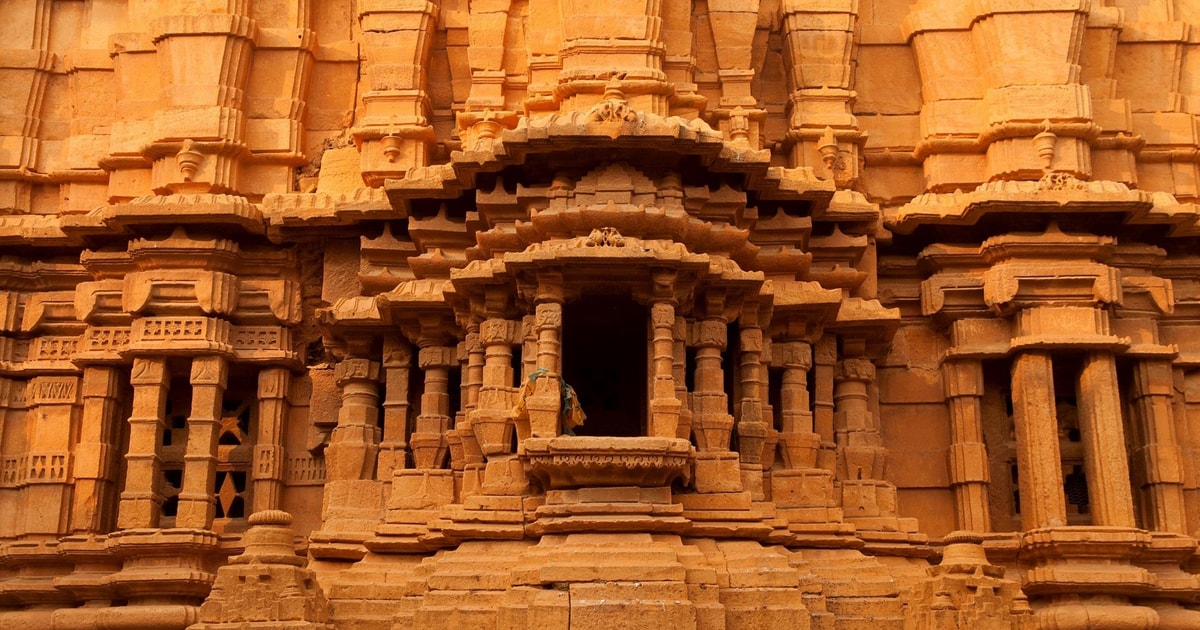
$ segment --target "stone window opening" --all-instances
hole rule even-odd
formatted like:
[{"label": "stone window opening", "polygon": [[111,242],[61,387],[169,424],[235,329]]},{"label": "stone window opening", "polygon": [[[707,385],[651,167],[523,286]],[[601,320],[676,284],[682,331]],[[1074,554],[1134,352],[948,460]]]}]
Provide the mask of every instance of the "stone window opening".
[{"label": "stone window opening", "polygon": [[[1096,484],[1088,475],[1088,449],[1094,447],[1080,422],[1079,397],[1086,391],[1081,384],[1086,357],[1083,353],[1064,352],[1055,355],[1053,360],[1054,404],[1059,466],[1062,472],[1063,504],[1067,526],[1091,526],[1097,521],[1091,495]],[[1021,531],[1020,483],[1011,389],[1008,380],[1006,361],[990,361],[985,364],[985,392],[982,402],[984,437],[991,469],[991,485],[989,492],[993,531]],[[1140,438],[1130,420],[1136,413],[1130,388],[1132,380],[1129,365],[1119,365],[1117,383],[1124,383],[1119,390],[1121,423],[1124,428],[1124,455],[1130,458],[1129,482],[1133,490],[1134,518],[1139,528],[1149,521],[1145,513],[1146,495],[1145,472],[1134,455],[1140,444]]]},{"label": "stone window opening", "polygon": [[584,295],[563,305],[562,369],[564,381],[573,387],[587,418],[583,425],[574,429],[577,435],[616,437],[634,437],[647,435],[649,406],[647,368],[650,357],[648,309],[627,295]]},{"label": "stone window opening", "polygon": [[1064,491],[1068,512],[1068,522],[1075,525],[1074,518],[1089,515],[1089,499],[1086,473],[1081,465],[1063,466],[1064,480]]},{"label": "stone window opening", "polygon": [[186,378],[175,377],[170,382],[164,412],[164,425],[160,448],[161,470],[159,493],[164,497],[160,510],[159,527],[166,528],[174,527],[179,505],[179,495],[183,486],[185,459],[188,437],[188,416],[191,405],[191,387]]},{"label": "stone window opening", "polygon": [[988,490],[992,531],[1000,532],[1013,532],[1021,530],[1020,483],[1012,397],[1008,361],[984,361],[984,394],[981,401],[983,439],[989,460],[990,482]]},{"label": "stone window opening", "polygon": [[[207,490],[214,502],[214,517],[208,528],[223,534],[240,533],[246,529],[250,506],[251,472],[253,453],[253,436],[256,429],[255,379],[253,374],[237,374],[229,377],[230,387],[224,394],[215,444],[216,470],[212,483]],[[162,498],[158,511],[157,528],[176,528],[186,472],[192,398],[192,387],[185,375],[171,378],[164,406],[162,435],[158,442],[158,453],[161,463],[160,473],[156,482],[156,491]],[[128,436],[123,436],[122,450],[127,449]],[[186,370],[178,369],[174,373],[187,375]],[[121,469],[122,480],[126,473]]]},{"label": "stone window opening", "polygon": [[252,432],[255,419],[253,398],[230,388],[236,396],[232,397],[227,393],[222,405],[222,413],[217,442],[217,470],[212,490],[215,501],[213,530],[226,533],[239,532],[245,530],[249,501],[249,478],[252,459]]}]

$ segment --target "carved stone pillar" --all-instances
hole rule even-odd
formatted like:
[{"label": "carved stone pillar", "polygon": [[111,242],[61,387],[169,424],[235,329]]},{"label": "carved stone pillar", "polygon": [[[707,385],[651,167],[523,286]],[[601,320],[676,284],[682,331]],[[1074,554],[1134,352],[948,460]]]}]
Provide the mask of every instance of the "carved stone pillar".
[{"label": "carved stone pillar", "polygon": [[884,479],[888,453],[883,446],[876,416],[872,409],[871,390],[874,385],[876,371],[872,361],[863,357],[851,357],[840,361],[835,378],[834,398],[835,406],[834,423],[837,448],[837,474],[841,481],[842,503],[846,518],[858,525],[860,537],[863,532],[892,528],[896,519],[896,488]]},{"label": "carved stone pillar", "polygon": [[539,377],[534,387],[534,393],[525,400],[529,418],[529,432],[532,437],[552,438],[560,434],[561,395],[559,382],[561,354],[562,305],[563,299],[561,274],[556,273],[539,273],[535,312],[535,322],[537,337],[537,356],[536,367],[547,372]]},{"label": "carved stone pillar", "polygon": [[738,420],[739,456],[742,464],[754,466],[761,470],[763,449],[767,431],[767,425],[762,415],[762,401],[765,397],[762,386],[762,362],[763,336],[759,320],[759,310],[756,304],[748,304],[741,315],[740,342],[740,380],[741,390],[740,411]]},{"label": "carved stone pillar", "polygon": [[522,346],[521,363],[521,375],[520,384],[523,385],[536,368],[537,352],[537,327],[535,315],[525,315],[521,321],[521,342]]},{"label": "carved stone pillar", "polygon": [[1011,369],[1013,409],[1018,461],[1022,528],[1026,530],[1066,525],[1066,511],[1056,415],[1052,363],[1049,355],[1042,352],[1023,352],[1014,358]]},{"label": "carved stone pillar", "polygon": [[327,478],[331,481],[372,479],[377,458],[380,433],[378,426],[379,404],[378,384],[380,367],[378,363],[365,358],[348,358],[337,365],[335,373],[338,385],[342,388],[342,406],[339,411],[337,427],[332,431],[329,445],[326,450]]},{"label": "carved stone pillar", "polygon": [[485,459],[473,429],[474,417],[471,413],[480,406],[480,397],[483,381],[483,372],[486,359],[484,346],[481,340],[479,320],[473,320],[469,326],[464,345],[467,356],[462,371],[462,404],[456,415],[454,433],[461,445],[461,455],[464,472],[464,492],[479,485],[478,475],[484,464]]},{"label": "carved stone pillar", "polygon": [[407,424],[410,406],[409,399],[409,383],[412,358],[411,346],[399,336],[385,338],[383,361],[384,377],[383,428],[377,468],[377,477],[387,482],[395,471],[406,467],[407,449]]},{"label": "carved stone pillar", "polygon": [[424,391],[422,395],[420,411],[411,440],[415,467],[419,469],[440,469],[444,464],[448,448],[446,433],[450,425],[449,369],[456,364],[454,348],[440,345],[430,345],[419,348],[418,363],[424,374]]},{"label": "carved stone pillar", "polygon": [[463,398],[463,409],[468,410],[477,408],[479,404],[479,396],[483,381],[483,373],[486,360],[486,351],[480,336],[480,324],[476,322],[471,324],[466,337],[466,345],[468,355],[466,369],[462,379],[466,394]]},{"label": "carved stone pillar", "polygon": [[839,475],[845,480],[881,479],[884,471],[886,454],[881,445],[881,440],[876,421],[870,405],[869,387],[875,378],[875,366],[867,358],[847,358],[840,362],[835,379],[835,425],[839,454]]},{"label": "carved stone pillar", "polygon": [[162,442],[166,399],[169,381],[165,358],[134,358],[131,376],[133,391],[132,411],[129,420],[129,445],[126,454],[126,477],[120,500],[117,526],[121,529],[149,528],[157,526],[164,497],[158,491],[161,474],[161,461],[158,449]]},{"label": "carved stone pillar", "polygon": [[674,372],[674,342],[675,314],[674,299],[656,299],[651,305],[651,317],[653,340],[653,372],[652,397],[650,403],[650,424],[648,434],[653,437],[676,438],[678,429],[681,403],[677,396]]},{"label": "carved stone pillar", "polygon": [[537,304],[535,313],[537,337],[537,358],[536,367],[558,375],[560,370],[561,348],[562,306],[561,301],[547,301]]},{"label": "carved stone pillar", "polygon": [[379,536],[393,541],[389,543],[378,539],[367,543],[372,549],[379,550],[391,544],[437,547],[440,536],[430,537],[428,525],[440,508],[455,501],[456,489],[456,472],[444,467],[449,446],[450,402],[448,383],[449,369],[457,363],[455,348],[441,344],[441,339],[430,334],[418,335],[419,348],[417,362],[424,375],[424,389],[420,402],[420,411],[410,440],[414,464],[414,469],[398,469],[394,471],[385,519],[387,524],[377,530]]},{"label": "carved stone pillar", "polygon": [[109,511],[114,491],[114,466],[117,413],[119,409],[119,380],[117,368],[109,366],[88,366],[84,368],[82,386],[83,413],[79,440],[75,448],[74,476],[75,485],[71,515],[71,532],[76,533],[106,533],[111,526]]},{"label": "carved stone pillar", "polygon": [[981,402],[984,388],[982,364],[978,359],[948,360],[942,364],[943,381],[951,418],[950,477],[956,500],[956,522],[959,530],[977,532],[990,531],[990,521],[988,495],[988,457],[983,438]]},{"label": "carved stone pillar", "polygon": [[227,382],[227,364],[223,358],[210,356],[193,358],[191,366],[190,379],[192,390],[192,403],[188,421],[188,437],[184,459],[183,484],[180,491],[176,525],[180,527],[203,529],[211,527],[215,511],[215,499],[213,492],[215,482],[217,458],[217,442],[223,408],[223,397]]},{"label": "carved stone pillar", "polygon": [[820,436],[814,431],[814,419],[808,388],[809,371],[812,366],[812,349],[810,343],[791,341],[773,344],[773,361],[784,368],[781,379],[780,402],[781,431],[780,438],[785,466],[789,469],[806,469],[815,467],[820,446]]},{"label": "carved stone pillar", "polygon": [[673,336],[672,355],[672,371],[674,379],[676,399],[680,402],[679,420],[675,437],[682,439],[689,439],[692,431],[692,414],[686,380],[687,338],[687,322],[685,318],[677,314],[672,331]]},{"label": "carved stone pillar", "polygon": [[71,503],[71,489],[68,476],[70,469],[79,405],[79,377],[72,375],[46,375],[32,378],[26,390],[30,417],[28,476],[22,492],[26,506],[23,510],[24,532],[31,535],[58,535]]},{"label": "carved stone pillar", "polygon": [[1136,520],[1134,514],[1118,384],[1114,356],[1109,352],[1090,352],[1085,358],[1078,384],[1077,400],[1080,430],[1084,445],[1085,465],[1093,525],[1135,528]]},{"label": "carved stone pillar", "polygon": [[378,426],[380,363],[356,356],[340,361],[335,370],[336,381],[342,391],[342,405],[338,413],[338,422],[330,437],[330,442],[325,451],[327,475],[324,491],[321,528],[310,536],[310,554],[319,558],[358,559],[366,552],[361,543],[371,537],[383,511],[383,484],[375,478],[380,430]]},{"label": "carved stone pillar", "polygon": [[252,513],[279,509],[283,488],[285,453],[283,429],[288,413],[287,398],[292,375],[285,368],[265,368],[258,373],[258,426],[255,440],[252,473]]},{"label": "carved stone pillar", "polygon": [[484,456],[490,459],[511,454],[512,408],[510,397],[513,381],[512,344],[521,327],[516,322],[497,317],[486,319],[480,326],[480,339],[484,352],[484,363],[482,367],[482,383],[477,407],[472,413],[472,428]]},{"label": "carved stone pillar", "polygon": [[727,343],[727,331],[725,319],[718,314],[701,320],[695,324],[694,346],[696,346],[694,381],[695,391],[692,396],[693,408],[693,428],[699,450],[703,452],[728,451],[733,420],[728,411],[727,395],[724,389],[724,374],[722,366],[722,355]]},{"label": "carved stone pillar", "polygon": [[834,466],[831,449],[834,442],[834,400],[833,396],[834,380],[837,364],[837,338],[832,335],[825,335],[813,345],[813,368],[810,376],[813,380],[813,416],[814,430],[820,437],[826,450],[825,455],[819,461],[820,466],[833,470]]},{"label": "carved stone pillar", "polygon": [[1134,423],[1138,439],[1133,461],[1144,469],[1149,501],[1142,509],[1146,517],[1145,527],[1152,530],[1182,534],[1188,534],[1184,497],[1184,479],[1182,467],[1182,454],[1175,427],[1174,392],[1174,377],[1171,361],[1164,359],[1139,361],[1135,366],[1133,397],[1136,406]]}]

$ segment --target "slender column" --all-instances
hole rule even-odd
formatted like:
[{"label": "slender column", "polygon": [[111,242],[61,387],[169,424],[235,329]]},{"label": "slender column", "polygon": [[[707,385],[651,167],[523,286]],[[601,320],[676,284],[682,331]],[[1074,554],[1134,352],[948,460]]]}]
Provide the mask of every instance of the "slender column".
[{"label": "slender column", "polygon": [[1155,531],[1188,534],[1184,497],[1184,479],[1182,467],[1182,453],[1175,429],[1174,404],[1174,375],[1170,360],[1151,360],[1138,361],[1135,367],[1133,396],[1136,407],[1135,425],[1138,438],[1135,454],[1144,469],[1149,500],[1143,511],[1148,515],[1146,526]]},{"label": "slender column", "polygon": [[338,363],[336,371],[337,384],[342,388],[342,405],[338,413],[338,422],[331,434],[330,443],[326,450],[327,475],[328,481],[369,480],[374,477],[380,431],[378,427],[379,403],[378,383],[380,367],[378,363],[365,358],[349,358]]},{"label": "slender column", "polygon": [[285,453],[283,442],[283,428],[288,412],[287,398],[291,381],[291,374],[285,368],[265,368],[258,373],[258,406],[257,433],[254,446],[251,501],[252,505],[251,513],[280,509],[283,486]]},{"label": "slender column", "polygon": [[883,448],[875,417],[871,410],[869,388],[875,377],[875,366],[867,358],[847,358],[840,362],[835,379],[834,399],[835,407],[834,422],[839,454],[839,473],[844,481],[882,479],[885,463],[886,452]]},{"label": "slender column", "polygon": [[763,368],[762,363],[763,337],[759,319],[758,303],[746,303],[740,318],[739,344],[740,354],[739,361],[741,390],[740,411],[738,423],[739,447],[739,456],[742,463],[754,466],[761,467],[763,450],[767,429],[762,413],[763,390],[761,386]]},{"label": "slender column", "polygon": [[[469,325],[467,334],[453,346],[455,363],[451,368],[457,367],[460,375],[458,387],[459,406],[456,410],[447,405],[450,421],[445,432],[450,459],[449,466],[460,478],[460,484],[468,460],[467,445],[464,441],[465,434],[470,432],[470,421],[467,414],[472,385],[469,381],[471,370],[469,364],[473,347],[478,348],[479,344],[478,333],[478,322],[474,321]],[[474,385],[476,396],[478,391],[478,384]],[[472,464],[475,458],[471,452]]]},{"label": "slender column", "polygon": [[[25,429],[27,422],[17,422],[16,417],[26,415],[17,410],[24,405],[26,383],[0,377],[0,467],[0,505],[10,506],[16,505],[22,501],[17,485],[27,465],[27,433]],[[17,523],[19,515],[15,509],[0,510],[0,539],[11,539],[22,533],[23,525]]]},{"label": "slender column", "polygon": [[563,292],[561,275],[557,273],[540,273],[538,279],[535,313],[535,324],[537,336],[537,354],[536,367],[548,372],[539,378],[534,388],[534,394],[526,399],[526,407],[529,413],[530,436],[538,438],[551,438],[560,434],[561,396],[559,389],[559,376],[561,368],[561,341]]},{"label": "slender column", "polygon": [[111,526],[109,509],[114,491],[114,446],[118,408],[119,380],[116,367],[90,365],[84,368],[82,386],[83,412],[79,441],[75,449],[74,477],[75,485],[71,515],[71,532],[76,533],[106,533]]},{"label": "slender column", "polygon": [[674,349],[675,307],[674,290],[675,272],[658,272],[654,276],[655,292],[651,305],[651,316],[653,347],[653,378],[649,435],[653,437],[675,438],[677,434],[681,404],[677,397],[674,370]]},{"label": "slender column", "polygon": [[161,461],[159,450],[165,425],[164,419],[169,377],[164,358],[134,358],[131,376],[133,391],[132,412],[129,420],[129,445],[125,456],[126,466],[126,477],[119,504],[118,529],[128,529],[156,527],[164,498],[158,491],[161,480]]},{"label": "slender column", "polygon": [[424,391],[421,397],[420,413],[416,421],[416,426],[411,440],[413,449],[415,467],[419,469],[439,469],[443,466],[448,447],[446,433],[450,425],[449,368],[456,364],[456,353],[452,347],[434,344],[432,340],[422,340],[422,345],[418,354],[418,364],[424,374]]},{"label": "slender column", "polygon": [[834,335],[825,335],[813,347],[814,356],[813,361],[814,394],[813,398],[814,422],[814,431],[821,436],[822,442],[834,443],[834,375],[837,363],[837,341]]},{"label": "slender column", "polygon": [[982,363],[976,359],[948,360],[942,364],[943,381],[951,418],[950,481],[955,493],[957,526],[960,530],[976,532],[990,532],[988,492],[989,477],[988,458],[983,438],[981,401],[984,391]]},{"label": "slender column", "polygon": [[690,439],[692,427],[692,414],[686,380],[687,338],[687,322],[685,318],[677,314],[672,331],[672,370],[674,381],[676,399],[680,402],[679,421],[677,427],[676,437],[683,439]]},{"label": "slender column", "polygon": [[215,482],[217,458],[217,443],[223,409],[223,397],[227,382],[227,362],[219,357],[209,356],[193,358],[191,366],[192,403],[188,423],[188,435],[184,459],[183,484],[180,492],[176,523],[178,527],[203,529],[211,527],[215,511],[215,497],[213,493]]},{"label": "slender column", "polygon": [[696,348],[694,382],[696,390],[692,397],[694,410],[695,432],[699,449],[704,452],[728,451],[733,419],[728,412],[728,400],[724,388],[724,374],[722,366],[722,354],[727,344],[727,324],[722,312],[724,304],[724,295],[715,295],[706,297],[707,315],[696,323],[693,344]]},{"label": "slender column", "polygon": [[516,323],[502,318],[487,318],[480,327],[483,353],[483,362],[480,379],[483,388],[505,388],[513,386],[512,346],[512,337],[517,328]]},{"label": "slender column", "polygon": [[1088,493],[1094,525],[1136,528],[1122,417],[1122,410],[1114,356],[1109,352],[1090,352],[1085,358],[1078,384],[1077,400],[1081,435],[1084,443],[1085,469],[1088,480]]},{"label": "slender column", "polygon": [[499,317],[489,317],[480,324],[480,339],[484,355],[481,370],[481,384],[478,407],[471,414],[472,428],[484,456],[490,459],[511,455],[512,403],[510,396],[513,389],[514,370],[512,363],[512,343],[522,341],[520,323]]},{"label": "slender column", "polygon": [[409,398],[409,385],[412,356],[411,348],[405,340],[398,335],[385,338],[383,361],[384,376],[383,427],[377,469],[378,478],[385,481],[391,478],[395,470],[404,469],[406,465],[407,452],[407,425],[410,407]]},{"label": "slender column", "polygon": [[785,466],[790,469],[805,469],[815,467],[820,443],[820,436],[815,432],[814,419],[808,387],[809,372],[812,366],[812,349],[810,344],[798,340],[773,344],[773,363],[783,367],[780,389],[780,412],[781,424],[780,439]]},{"label": "slender column", "polygon": [[1183,491],[1187,518],[1187,532],[1194,532],[1200,529],[1200,371],[1178,368],[1173,369],[1175,389],[1183,394],[1176,396],[1175,405],[1176,434],[1183,453],[1182,460]]},{"label": "slender column", "polygon": [[814,420],[808,388],[808,374],[812,364],[812,351],[809,343],[799,342],[774,343],[775,356],[779,357],[778,363],[783,366],[780,395],[782,431],[789,434],[814,434]]},{"label": "slender column", "polygon": [[537,304],[535,312],[537,336],[537,356],[536,367],[547,371],[555,375],[559,375],[561,345],[560,338],[562,323],[562,302],[548,301]]},{"label": "slender column", "polygon": [[1056,415],[1052,365],[1049,355],[1042,352],[1025,352],[1014,357],[1011,372],[1015,431],[1017,444],[1022,529],[1029,530],[1045,527],[1066,525],[1066,511]]},{"label": "slender column", "polygon": [[463,380],[466,387],[466,394],[463,405],[464,409],[469,410],[477,408],[479,404],[480,391],[483,384],[483,374],[486,361],[486,350],[481,340],[479,331],[480,325],[477,321],[470,325],[466,338],[468,356],[466,369]]},{"label": "slender column", "polygon": [[535,315],[525,315],[521,321],[521,342],[522,346],[521,363],[521,378],[517,386],[523,386],[536,368],[537,346],[537,327]]}]

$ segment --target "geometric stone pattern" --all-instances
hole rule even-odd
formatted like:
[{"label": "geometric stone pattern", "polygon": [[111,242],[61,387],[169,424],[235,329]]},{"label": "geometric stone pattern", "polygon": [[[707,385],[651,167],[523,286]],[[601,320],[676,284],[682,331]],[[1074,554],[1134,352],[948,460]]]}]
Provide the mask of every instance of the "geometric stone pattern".
[{"label": "geometric stone pattern", "polygon": [[240,628],[790,628],[825,630],[958,628],[1177,630],[1200,627],[1200,121],[1200,5],[1190,0],[727,0],[604,2],[577,0],[195,0],[187,2],[7,0],[0,9],[0,628],[214,630]]}]

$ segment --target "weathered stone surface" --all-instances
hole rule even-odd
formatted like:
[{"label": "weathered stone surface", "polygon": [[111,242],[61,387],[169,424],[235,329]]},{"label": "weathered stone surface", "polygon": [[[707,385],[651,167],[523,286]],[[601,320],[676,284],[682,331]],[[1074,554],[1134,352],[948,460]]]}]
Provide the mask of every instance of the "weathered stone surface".
[{"label": "weathered stone surface", "polygon": [[885,629],[1187,629],[1200,627],[1200,229],[1199,10],[1192,0],[629,0],[254,0],[0,0],[0,629],[492,628]]}]

